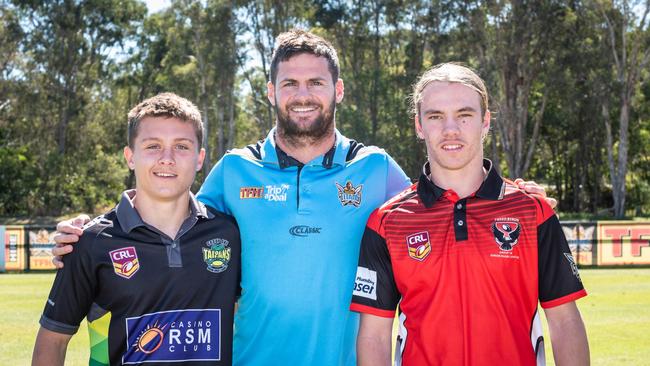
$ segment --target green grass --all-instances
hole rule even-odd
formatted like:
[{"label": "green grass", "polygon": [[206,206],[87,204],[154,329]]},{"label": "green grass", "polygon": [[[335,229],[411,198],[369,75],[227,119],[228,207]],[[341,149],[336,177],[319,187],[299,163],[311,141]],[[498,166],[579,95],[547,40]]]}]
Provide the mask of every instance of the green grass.
[{"label": "green grass", "polygon": [[[650,326],[650,269],[582,269],[581,276],[590,295],[577,302],[585,321],[590,343],[592,365],[647,365],[650,358],[650,344],[648,333]],[[38,327],[38,321],[54,276],[51,272],[43,274],[0,274],[0,341],[0,365],[26,365],[30,363],[33,346]],[[85,324],[82,324],[79,332],[72,340],[68,349],[66,365],[87,365],[88,355],[88,337]],[[552,365],[552,356],[548,334],[546,334],[547,360]]]}]

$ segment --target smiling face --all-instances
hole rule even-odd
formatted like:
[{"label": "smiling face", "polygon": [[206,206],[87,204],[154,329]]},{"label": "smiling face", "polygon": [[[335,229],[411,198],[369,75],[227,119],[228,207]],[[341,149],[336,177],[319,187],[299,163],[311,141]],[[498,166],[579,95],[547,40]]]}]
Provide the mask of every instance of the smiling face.
[{"label": "smiling face", "polygon": [[477,171],[482,167],[483,152],[482,147],[484,136],[488,133],[490,122],[490,114],[487,110],[483,116],[481,110],[481,98],[475,90],[463,84],[436,81],[427,85],[423,92],[418,114],[415,121],[417,135],[425,141],[432,172],[455,171],[466,170],[470,173]]},{"label": "smiling face", "polygon": [[286,61],[280,62],[275,83],[269,82],[267,86],[267,94],[269,100],[276,110],[278,132],[289,140],[308,138],[313,142],[321,140],[333,133],[336,104],[343,99],[343,83],[341,79],[334,81],[326,58],[307,53],[303,53],[292,57]]},{"label": "smiling face", "polygon": [[205,150],[201,148],[193,125],[174,117],[145,117],[139,123],[132,147],[124,147],[124,155],[130,169],[134,170],[136,181],[137,196],[146,195],[149,199],[161,202],[183,199],[188,195],[197,171],[201,169],[205,154]]}]

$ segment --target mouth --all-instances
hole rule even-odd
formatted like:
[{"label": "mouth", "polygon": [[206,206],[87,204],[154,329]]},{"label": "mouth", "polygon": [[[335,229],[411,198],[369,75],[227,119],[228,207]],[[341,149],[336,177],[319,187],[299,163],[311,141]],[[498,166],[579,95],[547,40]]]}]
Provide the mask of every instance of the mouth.
[{"label": "mouth", "polygon": [[306,106],[292,106],[288,108],[290,112],[291,112],[299,114],[305,114],[313,112],[319,109],[318,108],[318,107],[314,105],[310,105]]},{"label": "mouth", "polygon": [[441,146],[442,150],[451,152],[460,151],[463,147],[463,145],[458,143],[443,143]]},{"label": "mouth", "polygon": [[154,175],[158,177],[165,178],[173,178],[177,176],[178,175],[173,173],[167,172],[154,172]]}]

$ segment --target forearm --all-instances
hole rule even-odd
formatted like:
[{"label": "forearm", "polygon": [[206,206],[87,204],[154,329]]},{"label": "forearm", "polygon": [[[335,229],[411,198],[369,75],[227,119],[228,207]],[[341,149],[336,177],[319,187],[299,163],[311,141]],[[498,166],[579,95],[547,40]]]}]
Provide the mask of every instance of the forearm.
[{"label": "forearm", "polygon": [[391,362],[390,358],[391,356],[391,341],[389,336],[385,339],[381,339],[374,337],[363,337],[359,336],[357,339],[357,366],[388,366]]},{"label": "forearm", "polygon": [[357,338],[357,365],[362,366],[386,366],[390,365],[391,351],[391,340],[393,319],[379,317],[367,314],[361,314],[360,326]]},{"label": "forearm", "polygon": [[38,333],[35,344],[32,359],[32,366],[63,366],[64,364],[67,346],[71,336],[61,334],[50,331],[41,327]]},{"label": "forearm", "polygon": [[[590,358],[588,342],[585,327],[577,308],[572,316],[557,318],[549,315],[547,310],[547,317],[555,363],[558,366],[573,365],[582,366],[586,366],[590,364]],[[575,304],[571,304],[575,307]]]}]

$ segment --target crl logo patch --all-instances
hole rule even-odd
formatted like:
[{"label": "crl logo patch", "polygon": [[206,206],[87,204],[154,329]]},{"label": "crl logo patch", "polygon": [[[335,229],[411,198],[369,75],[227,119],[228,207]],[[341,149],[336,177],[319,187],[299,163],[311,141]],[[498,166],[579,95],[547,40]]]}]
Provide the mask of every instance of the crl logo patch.
[{"label": "crl logo patch", "polygon": [[406,238],[408,248],[408,252],[410,257],[419,261],[423,261],[427,257],[431,250],[431,246],[428,232],[424,231],[409,235]]},{"label": "crl logo patch", "polygon": [[338,197],[340,201],[343,206],[351,205],[355,207],[359,207],[361,203],[363,185],[361,184],[355,187],[348,179],[344,187],[339,184],[335,182],[338,192]]},{"label": "crl logo patch", "polygon": [[119,276],[128,279],[132,277],[139,269],[139,262],[137,254],[135,247],[126,247],[110,251],[109,254],[110,258],[113,264],[114,272]]}]

